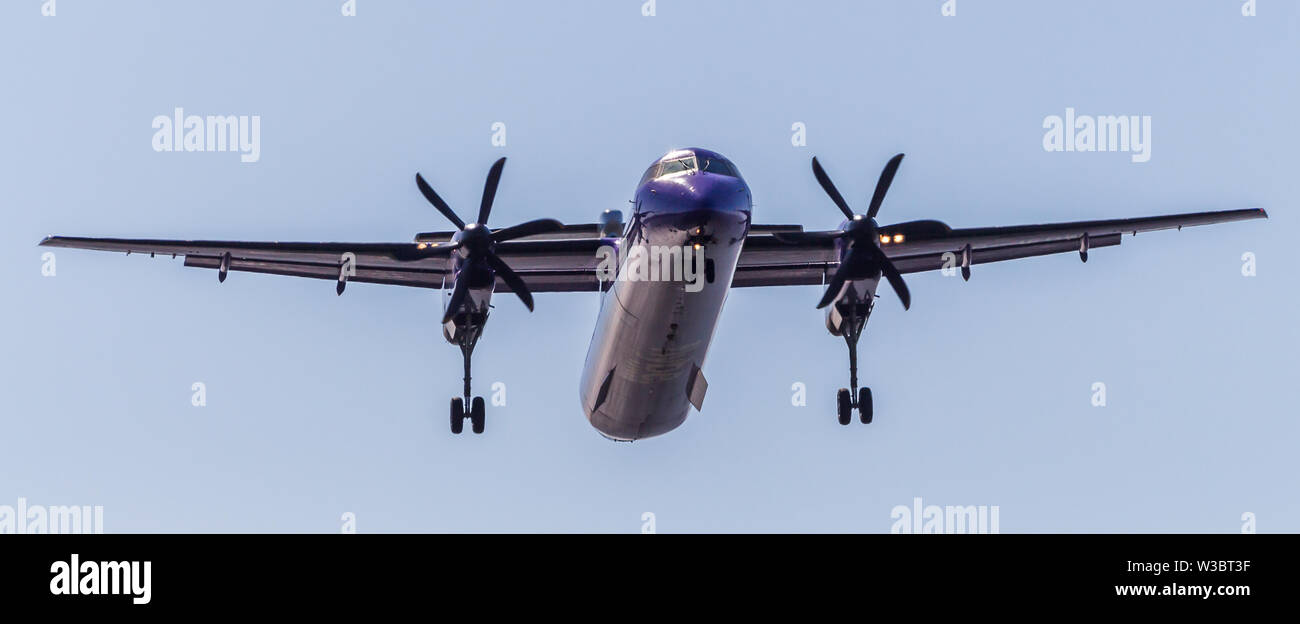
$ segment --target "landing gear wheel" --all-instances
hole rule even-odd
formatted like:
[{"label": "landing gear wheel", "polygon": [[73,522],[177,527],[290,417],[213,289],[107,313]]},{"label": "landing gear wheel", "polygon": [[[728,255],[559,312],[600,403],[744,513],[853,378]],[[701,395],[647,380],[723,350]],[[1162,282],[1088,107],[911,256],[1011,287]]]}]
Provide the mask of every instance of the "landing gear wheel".
[{"label": "landing gear wheel", "polygon": [[470,415],[472,430],[475,434],[479,434],[483,433],[485,426],[485,410],[484,399],[481,397],[473,397],[471,405],[471,410]]},{"label": "landing gear wheel", "polygon": [[864,424],[871,424],[873,417],[873,410],[872,393],[869,387],[859,388],[858,401],[858,407],[860,418],[860,422]]},{"label": "landing gear wheel", "polygon": [[841,425],[847,425],[851,422],[852,412],[852,400],[850,391],[845,388],[840,388],[837,394],[837,400],[838,420]]},{"label": "landing gear wheel", "polygon": [[454,398],[451,400],[450,413],[450,426],[453,434],[460,434],[463,429],[463,420],[465,415],[464,410],[464,403],[462,398]]}]

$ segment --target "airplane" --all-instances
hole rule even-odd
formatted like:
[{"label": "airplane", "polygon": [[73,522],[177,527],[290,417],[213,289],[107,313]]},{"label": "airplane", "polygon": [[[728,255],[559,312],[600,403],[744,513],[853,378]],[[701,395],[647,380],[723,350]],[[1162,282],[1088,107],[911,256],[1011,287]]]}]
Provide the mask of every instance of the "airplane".
[{"label": "airplane", "polygon": [[[849,351],[849,387],[837,390],[837,420],[847,426],[855,409],[862,424],[873,422],[872,389],[858,386],[857,346],[884,279],[907,310],[912,300],[902,274],[936,270],[957,271],[969,281],[972,265],[1075,251],[1085,263],[1092,249],[1119,245],[1123,234],[1268,217],[1264,209],[1240,209],[1120,219],[955,229],[938,220],[917,220],[881,226],[876,219],[904,155],[899,153],[886,163],[864,213],[854,213],[816,157],[812,159],[813,176],[845,218],[835,231],[805,231],[802,226],[752,224],[752,192],[736,166],[719,153],[699,147],[669,151],[650,165],[635,188],[631,218],[625,224],[621,210],[604,210],[596,223],[568,226],[547,217],[494,230],[488,223],[506,158],[497,159],[488,172],[476,219],[466,223],[417,172],[416,188],[457,230],[418,233],[410,243],[269,242],[47,237],[41,246],[184,256],[184,266],[215,269],[222,283],[230,270],[335,280],[339,296],[350,281],[439,289],[443,294],[442,336],[461,350],[464,368],[462,395],[450,400],[451,432],[460,434],[467,418],[475,434],[485,431],[485,401],[471,392],[471,356],[486,324],[494,292],[512,291],[531,312],[534,292],[600,292],[601,307],[581,377],[578,397],[589,424],[611,441],[630,441],[662,435],[682,425],[692,407],[701,411],[708,384],[701,369],[731,288],[795,285],[825,285],[816,308],[824,308],[827,331],[844,339]],[[644,271],[647,257],[672,265]]]}]

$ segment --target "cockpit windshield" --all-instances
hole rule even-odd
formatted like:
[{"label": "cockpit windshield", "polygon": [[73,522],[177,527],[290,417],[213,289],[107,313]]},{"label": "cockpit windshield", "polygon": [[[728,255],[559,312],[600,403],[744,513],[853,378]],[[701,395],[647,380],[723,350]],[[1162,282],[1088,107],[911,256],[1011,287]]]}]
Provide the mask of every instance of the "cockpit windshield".
[{"label": "cockpit windshield", "polygon": [[718,158],[706,158],[702,169],[707,172],[724,175],[732,177],[740,177],[738,172],[732,164],[724,159]]},{"label": "cockpit windshield", "polygon": [[642,178],[640,184],[644,184],[651,180],[670,175],[695,171],[699,171],[739,178],[740,174],[733,164],[725,159],[715,155],[703,156],[688,153],[689,155],[675,157],[655,163],[648,168]]},{"label": "cockpit windshield", "polygon": [[697,168],[696,158],[692,155],[687,157],[670,160],[662,162],[658,173],[658,177],[693,170]]}]

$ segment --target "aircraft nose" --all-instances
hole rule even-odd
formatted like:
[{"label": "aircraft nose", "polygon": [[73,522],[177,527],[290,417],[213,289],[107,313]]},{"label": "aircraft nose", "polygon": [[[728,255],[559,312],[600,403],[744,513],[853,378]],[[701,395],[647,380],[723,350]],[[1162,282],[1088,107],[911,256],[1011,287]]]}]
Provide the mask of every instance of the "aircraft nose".
[{"label": "aircraft nose", "polygon": [[746,222],[749,208],[749,198],[743,183],[738,179],[701,173],[675,183],[664,192],[657,193],[658,201],[648,210],[643,221],[646,226],[647,239],[654,244],[684,244],[704,240],[730,240],[740,236]]},{"label": "aircraft nose", "polygon": [[746,187],[740,179],[732,177],[704,172],[698,172],[693,174],[680,176],[670,179],[651,182],[648,186],[650,193],[649,199],[654,205],[654,212],[672,212],[677,213],[701,210],[726,212],[747,210],[749,198]]},{"label": "aircraft nose", "polygon": [[747,203],[744,185],[738,179],[726,176],[702,173],[696,181],[690,185],[691,195],[697,209],[709,211],[733,211],[743,209]]}]

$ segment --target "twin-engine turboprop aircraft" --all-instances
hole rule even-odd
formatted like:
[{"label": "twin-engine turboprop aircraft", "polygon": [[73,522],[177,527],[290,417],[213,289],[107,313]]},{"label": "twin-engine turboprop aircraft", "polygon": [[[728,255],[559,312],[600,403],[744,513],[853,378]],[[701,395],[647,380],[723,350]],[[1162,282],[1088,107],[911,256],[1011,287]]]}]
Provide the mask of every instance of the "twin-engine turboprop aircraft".
[{"label": "twin-engine turboprop aircraft", "polygon": [[635,192],[631,219],[624,224],[621,211],[605,210],[598,223],[566,226],[553,219],[541,219],[494,230],[487,225],[506,158],[491,166],[475,221],[467,224],[418,173],[415,180],[422,195],[458,229],[454,232],[419,233],[411,243],[324,243],[207,241],[47,237],[40,245],[138,253],[184,255],[184,265],[218,270],[219,282],[232,270],[335,280],[340,295],[350,280],[449,290],[442,318],[444,338],[460,347],[464,364],[463,396],[451,400],[450,429],[459,434],[467,418],[476,434],[485,430],[484,400],[471,392],[471,355],[488,319],[493,292],[512,291],[531,311],[534,292],[605,292],[579,387],[582,408],[591,425],[608,438],[628,441],[664,434],[683,424],[691,406],[701,410],[708,385],[701,370],[728,291],[739,286],[826,285],[817,307],[826,309],[826,326],[832,335],[843,337],[849,349],[850,387],[837,391],[838,422],[847,426],[855,408],[863,424],[873,421],[871,389],[857,386],[857,345],[883,276],[906,309],[911,298],[902,274],[952,267],[969,280],[972,265],[1048,254],[1077,252],[1086,263],[1090,249],[1118,245],[1122,234],[1268,217],[1262,208],[1021,226],[955,229],[939,221],[923,220],[880,226],[875,218],[904,155],[897,155],[885,165],[864,215],[853,212],[815,157],[811,162],[815,178],[846,218],[836,230],[807,232],[799,225],[753,225],[751,191],[735,166],[716,151],[683,148],[664,155],[647,169]]}]

